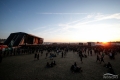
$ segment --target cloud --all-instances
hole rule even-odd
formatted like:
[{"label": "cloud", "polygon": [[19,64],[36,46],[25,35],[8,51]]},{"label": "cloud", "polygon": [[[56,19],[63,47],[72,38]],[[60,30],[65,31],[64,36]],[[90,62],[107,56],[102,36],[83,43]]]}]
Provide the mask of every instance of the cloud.
[{"label": "cloud", "polygon": [[77,14],[75,15],[80,14],[89,14],[87,13],[36,13],[39,14],[59,14],[57,15],[66,14]]},{"label": "cloud", "polygon": [[38,28],[34,28],[33,31],[39,30],[44,28],[46,27],[36,27]]},{"label": "cloud", "polygon": [[[64,24],[60,23],[62,24],[58,24],[59,28],[60,26],[63,31],[64,29],[65,34],[67,32],[72,33],[72,29],[75,29],[79,31],[80,30],[84,30],[82,29],[86,30],[91,28],[95,28],[97,31],[97,27],[102,27],[102,28],[106,27],[110,28],[108,27],[113,27],[115,25],[115,27],[116,27],[120,26],[120,24],[117,24],[117,26],[115,22],[115,24],[108,23],[102,23],[98,21],[113,19],[120,19],[120,13],[111,14],[107,15],[104,15],[100,13],[96,13],[98,14],[90,14],[83,18],[84,19],[74,21]],[[98,22],[97,24],[95,23]]]},{"label": "cloud", "polygon": [[[97,13],[98,14],[90,15],[86,15],[88,16],[84,18],[84,21],[80,22],[78,22],[74,25],[77,26],[86,25],[86,24],[100,21],[105,20],[115,19],[119,20],[120,18],[120,13],[118,13],[106,15],[101,14]],[[72,23],[72,22],[71,21],[71,23]]]},{"label": "cloud", "polygon": [[[42,36],[46,39],[52,40],[63,39],[67,41],[68,40],[74,40],[78,41],[82,40],[82,41],[86,40],[90,40],[92,41],[93,39],[96,40],[96,41],[101,39],[101,41],[103,37],[111,35],[117,35],[113,37],[112,36],[107,38],[109,39],[107,40],[111,40],[115,37],[116,39],[120,33],[118,28],[120,25],[119,23],[114,23],[114,20],[113,21],[113,23],[109,23],[109,21],[104,23],[101,23],[105,21],[103,20],[118,19],[116,20],[119,21],[120,17],[120,13],[110,14],[105,14],[97,13],[95,14],[89,14],[84,17],[81,19],[69,22],[64,23],[60,23],[53,26],[57,26],[56,27],[46,28],[48,27],[47,25],[45,29],[42,30],[44,31],[37,32],[36,30],[40,29],[41,28],[37,28],[31,31],[35,32],[33,33],[38,35],[36,36],[41,36],[42,38]],[[103,34],[104,32],[106,34]],[[48,25],[51,26],[52,26],[52,25]],[[107,34],[106,32],[107,29]],[[102,31],[103,33],[101,33]],[[100,37],[97,37],[98,36]]]},{"label": "cloud", "polygon": [[95,17],[96,20],[100,20],[111,19],[120,19],[120,13],[117,13],[113,14],[105,15],[101,14],[97,14]]},{"label": "cloud", "polygon": [[66,23],[61,23],[57,25],[64,30],[66,30],[70,28],[77,28],[83,25],[85,25],[89,23],[97,22],[98,21],[106,20],[109,19],[107,20],[112,19],[120,19],[120,13],[110,14],[105,15],[107,14],[97,13],[96,14],[94,13],[89,14],[88,13],[37,13],[40,14],[88,14],[86,17],[82,18],[82,19],[70,22]]},{"label": "cloud", "polygon": [[[71,28],[76,29],[80,29],[84,27],[82,26],[88,26],[89,23],[99,22],[100,21],[105,20],[109,19],[107,20],[112,19],[120,19],[120,13],[110,14],[109,15],[98,13],[94,14],[96,13],[92,13],[92,14],[85,15],[87,16],[79,20],[77,20],[70,22],[65,23],[61,23],[55,26],[58,26],[58,28],[46,31],[44,32],[47,32],[54,31],[50,33],[59,32],[57,31],[62,32],[64,31],[66,34],[66,32],[70,32],[69,28],[70,30]],[[103,24],[102,22],[101,24]],[[110,26],[109,24],[108,26]]]},{"label": "cloud", "polygon": [[94,16],[90,14],[89,16],[88,14],[86,18],[92,18]]}]

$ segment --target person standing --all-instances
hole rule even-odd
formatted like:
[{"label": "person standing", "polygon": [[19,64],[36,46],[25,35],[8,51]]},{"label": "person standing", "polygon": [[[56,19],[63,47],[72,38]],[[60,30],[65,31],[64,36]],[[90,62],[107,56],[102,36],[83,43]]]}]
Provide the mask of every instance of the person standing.
[{"label": "person standing", "polygon": [[92,48],[90,51],[91,57],[92,55]]},{"label": "person standing", "polygon": [[37,58],[37,51],[35,51],[34,60]]},{"label": "person standing", "polygon": [[46,56],[45,60],[47,58],[48,54],[48,52],[46,52]]},{"label": "person standing", "polygon": [[83,63],[82,58],[82,54],[80,57],[81,63]]},{"label": "person standing", "polygon": [[39,60],[39,52],[37,55],[37,60]]},{"label": "person standing", "polygon": [[63,57],[63,50],[62,52],[62,59]]},{"label": "person standing", "polygon": [[82,63],[83,63],[82,58],[82,51],[80,49],[79,55],[81,62]]},{"label": "person standing", "polygon": [[43,54],[43,50],[41,50],[41,57]]},{"label": "person standing", "polygon": [[100,61],[99,54],[97,54],[97,58],[96,62],[99,61]]},{"label": "person standing", "polygon": [[0,52],[0,64],[2,61],[2,54]]}]

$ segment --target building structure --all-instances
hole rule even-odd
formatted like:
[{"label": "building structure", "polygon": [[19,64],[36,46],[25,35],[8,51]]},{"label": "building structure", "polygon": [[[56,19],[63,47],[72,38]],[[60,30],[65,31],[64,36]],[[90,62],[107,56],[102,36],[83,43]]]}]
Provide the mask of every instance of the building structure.
[{"label": "building structure", "polygon": [[4,45],[6,45],[10,47],[10,46],[15,47],[13,46],[26,45],[38,45],[43,43],[43,38],[41,38],[37,36],[30,34],[22,32],[17,32],[15,33],[11,33],[4,43]]}]

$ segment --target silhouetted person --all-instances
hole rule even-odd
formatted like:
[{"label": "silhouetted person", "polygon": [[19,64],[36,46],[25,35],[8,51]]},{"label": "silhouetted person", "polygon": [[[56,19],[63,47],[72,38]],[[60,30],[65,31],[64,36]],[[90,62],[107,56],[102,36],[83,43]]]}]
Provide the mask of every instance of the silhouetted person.
[{"label": "silhouetted person", "polygon": [[97,58],[96,62],[99,61],[100,61],[99,55],[97,53]]},{"label": "silhouetted person", "polygon": [[103,56],[101,56],[101,60],[100,63],[103,62],[104,62]]},{"label": "silhouetted person", "polygon": [[46,67],[48,67],[49,69],[50,65],[49,62],[47,62]]},{"label": "silhouetted person", "polygon": [[46,59],[48,55],[48,51],[46,54]]},{"label": "silhouetted person", "polygon": [[50,60],[53,60],[53,57],[51,52],[50,55]]},{"label": "silhouetted person", "polygon": [[66,50],[64,53],[64,58],[66,55]]},{"label": "silhouetted person", "polygon": [[79,53],[79,57],[82,56],[82,50],[80,50]]},{"label": "silhouetted person", "polygon": [[74,65],[72,65],[71,68],[70,68],[73,73],[74,73]]},{"label": "silhouetted person", "polygon": [[43,54],[43,50],[41,50],[41,57]]},{"label": "silhouetted person", "polygon": [[63,57],[63,50],[62,52],[62,59]]},{"label": "silhouetted person", "polygon": [[90,53],[92,57],[92,50],[90,50]]},{"label": "silhouetted person", "polygon": [[2,61],[2,54],[0,54],[0,64]]},{"label": "silhouetted person", "polygon": [[107,62],[109,63],[105,66],[108,68],[112,68],[112,66],[110,62]]},{"label": "silhouetted person", "polygon": [[113,68],[109,68],[109,71],[108,72],[115,75],[114,69]]},{"label": "silhouetted person", "polygon": [[53,64],[56,65],[56,62],[54,60]]},{"label": "silhouetted person", "polygon": [[35,53],[34,59],[38,58],[37,57],[37,53]]},{"label": "silhouetted person", "polygon": [[37,56],[37,60],[39,60],[39,53]]},{"label": "silhouetted person", "polygon": [[104,54],[103,52],[101,56],[104,58]]},{"label": "silhouetted person", "polygon": [[112,53],[110,51],[109,56],[111,60],[112,58]]},{"label": "silhouetted person", "polygon": [[112,59],[115,59],[115,53],[113,51],[112,55]]},{"label": "silhouetted person", "polygon": [[82,51],[80,49],[79,55],[81,62],[82,63],[83,63],[82,60]]},{"label": "silhouetted person", "polygon": [[75,61],[74,66],[77,66],[76,62]]},{"label": "silhouetted person", "polygon": [[75,61],[74,65],[72,65],[70,69],[73,73],[76,72],[82,72],[81,67],[78,67]]},{"label": "silhouetted person", "polygon": [[83,63],[82,58],[82,56],[80,56],[81,63]]},{"label": "silhouetted person", "polygon": [[51,67],[55,66],[54,65],[53,60],[51,63]]}]

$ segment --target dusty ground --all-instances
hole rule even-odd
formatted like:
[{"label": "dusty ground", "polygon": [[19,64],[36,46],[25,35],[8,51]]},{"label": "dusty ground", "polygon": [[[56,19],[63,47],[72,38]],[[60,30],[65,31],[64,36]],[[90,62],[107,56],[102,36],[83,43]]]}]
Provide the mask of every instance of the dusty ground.
[{"label": "dusty ground", "polygon": [[[3,59],[2,63],[0,63],[0,80],[103,80],[103,74],[107,72],[107,68],[103,67],[104,63],[100,64],[101,63],[96,63],[96,57],[95,55],[91,56],[88,56],[88,58],[83,58],[83,64],[81,64],[80,59],[77,53],[74,53],[69,51],[67,54],[68,55],[64,58],[61,58],[61,54],[60,54],[56,57],[53,59],[55,60],[57,65],[52,68],[45,68],[46,63],[52,61],[49,58],[45,59],[45,51],[42,57],[41,55],[39,60],[34,60],[34,54],[23,55],[15,56],[11,56],[4,58]],[[106,63],[107,62],[110,61],[113,66],[114,69],[116,74],[118,74],[120,74],[120,58],[120,54],[117,54],[115,57],[117,58],[114,60],[110,60],[108,56],[106,55],[104,59]],[[79,66],[82,67],[83,72],[81,73],[71,73],[70,68],[72,64],[74,64],[75,60]],[[120,75],[119,75],[119,79],[120,77]]]}]

